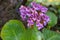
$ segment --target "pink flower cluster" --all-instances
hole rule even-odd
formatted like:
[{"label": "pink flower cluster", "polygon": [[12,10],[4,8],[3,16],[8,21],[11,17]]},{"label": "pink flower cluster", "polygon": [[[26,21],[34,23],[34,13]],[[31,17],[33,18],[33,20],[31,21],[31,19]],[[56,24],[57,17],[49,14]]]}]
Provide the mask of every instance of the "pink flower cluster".
[{"label": "pink flower cluster", "polygon": [[45,25],[46,26],[50,19],[49,20],[49,16],[46,15],[46,13],[48,9],[45,7],[41,5],[34,2],[32,2],[31,5],[31,7],[27,6],[28,7],[21,5],[21,7],[19,9],[21,15],[20,15],[23,21],[27,20],[27,26],[30,27],[34,25],[34,23],[36,23],[36,27],[38,27],[38,29],[42,29]]}]

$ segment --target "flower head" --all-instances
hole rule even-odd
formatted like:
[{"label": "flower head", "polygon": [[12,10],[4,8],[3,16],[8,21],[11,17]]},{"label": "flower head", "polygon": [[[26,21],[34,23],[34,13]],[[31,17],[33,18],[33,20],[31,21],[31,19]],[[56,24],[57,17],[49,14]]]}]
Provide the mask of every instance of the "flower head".
[{"label": "flower head", "polygon": [[27,26],[30,27],[33,25],[35,24],[33,23],[36,23],[36,27],[37,25],[38,29],[42,29],[45,25],[46,26],[50,19],[48,18],[50,17],[45,14],[46,13],[48,9],[45,7],[41,5],[34,2],[32,2],[31,5],[31,7],[26,7],[22,5],[21,6],[19,9],[21,18],[24,20],[22,21],[27,20]]}]

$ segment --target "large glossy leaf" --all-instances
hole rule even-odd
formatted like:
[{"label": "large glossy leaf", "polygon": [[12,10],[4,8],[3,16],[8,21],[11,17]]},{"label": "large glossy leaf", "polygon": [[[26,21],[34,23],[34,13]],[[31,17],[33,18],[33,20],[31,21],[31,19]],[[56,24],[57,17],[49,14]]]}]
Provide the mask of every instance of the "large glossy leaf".
[{"label": "large glossy leaf", "polygon": [[60,40],[60,34],[56,32],[48,30],[49,29],[43,29],[43,32],[42,30],[45,40]]},{"label": "large glossy leaf", "polygon": [[48,26],[51,26],[49,27],[56,25],[57,23],[57,16],[52,12],[48,11],[47,14],[50,18],[50,23],[49,21]]},{"label": "large glossy leaf", "polygon": [[41,32],[37,31],[33,29],[30,29],[30,28],[26,30],[24,27],[24,25],[22,24],[23,23],[17,20],[10,20],[10,21],[6,23],[3,27],[1,32],[1,36],[3,40],[42,40],[43,39],[44,40],[43,35],[42,36]]},{"label": "large glossy leaf", "polygon": [[21,40],[44,40],[43,35],[42,36],[41,32],[29,29],[28,30],[24,32],[21,38]]},{"label": "large glossy leaf", "polygon": [[17,20],[10,20],[10,21],[6,23],[3,27],[1,32],[1,36],[3,40],[20,40],[20,38],[22,34],[25,30],[24,25],[22,24],[23,23]]}]

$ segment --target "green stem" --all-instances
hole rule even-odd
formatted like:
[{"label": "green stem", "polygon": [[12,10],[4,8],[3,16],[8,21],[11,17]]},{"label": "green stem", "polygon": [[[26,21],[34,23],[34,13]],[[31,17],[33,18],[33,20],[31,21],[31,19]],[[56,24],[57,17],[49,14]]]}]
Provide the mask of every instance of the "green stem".
[{"label": "green stem", "polygon": [[48,26],[47,25],[47,29],[50,29],[52,27]]},{"label": "green stem", "polygon": [[34,25],[33,29],[36,31],[38,31],[38,27],[37,29],[36,24],[35,22]]}]

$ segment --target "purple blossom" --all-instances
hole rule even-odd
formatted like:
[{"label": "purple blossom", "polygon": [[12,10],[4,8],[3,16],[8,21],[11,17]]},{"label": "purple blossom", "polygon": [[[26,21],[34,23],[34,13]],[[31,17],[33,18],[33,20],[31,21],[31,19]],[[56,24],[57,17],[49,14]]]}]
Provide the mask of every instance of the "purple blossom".
[{"label": "purple blossom", "polygon": [[34,2],[32,2],[31,5],[35,10],[38,10],[44,13],[46,13],[48,9],[45,7],[41,5]]},{"label": "purple blossom", "polygon": [[40,10],[41,9],[41,5],[34,2],[32,2],[31,5],[35,10]]},{"label": "purple blossom", "polygon": [[48,9],[46,7],[42,7],[41,10],[41,12],[46,13]]},{"label": "purple blossom", "polygon": [[45,21],[44,20],[43,25],[46,26],[47,22]]},{"label": "purple blossom", "polygon": [[49,22],[50,21],[49,16],[48,17],[45,13],[42,17],[43,20],[47,22]]},{"label": "purple blossom", "polygon": [[33,25],[34,25],[33,19],[32,21],[31,18],[27,20],[28,24],[26,25],[29,27]]},{"label": "purple blossom", "polygon": [[37,28],[38,26],[38,30],[43,28],[44,27],[43,24],[42,24],[38,22],[39,23],[36,23]]},{"label": "purple blossom", "polygon": [[[35,24],[33,23],[36,23],[36,27],[37,25],[38,29],[42,29],[45,25],[46,26],[49,21],[50,21],[49,16],[46,15],[45,13],[46,13],[48,9],[45,7],[41,5],[34,2],[32,2],[31,5],[33,7],[26,7],[22,5],[21,6],[19,9],[21,18],[24,20],[22,21],[27,20],[27,26],[30,27],[33,25]],[[39,11],[39,12],[38,13],[38,11]],[[28,18],[27,19],[27,17],[28,17]]]}]

